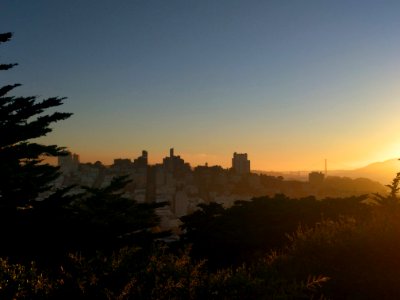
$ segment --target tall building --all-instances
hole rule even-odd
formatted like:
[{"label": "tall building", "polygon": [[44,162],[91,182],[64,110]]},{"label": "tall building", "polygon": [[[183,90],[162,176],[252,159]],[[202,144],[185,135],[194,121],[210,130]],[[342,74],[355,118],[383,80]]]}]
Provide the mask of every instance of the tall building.
[{"label": "tall building", "polygon": [[250,160],[248,160],[247,153],[236,153],[236,151],[233,155],[232,162],[232,168],[235,173],[240,174],[249,174],[250,172]]},{"label": "tall building", "polygon": [[142,151],[142,155],[135,159],[133,163],[135,168],[147,168],[148,164],[148,152],[144,150]]},{"label": "tall building", "polygon": [[174,154],[174,150],[172,147],[170,150],[170,156],[163,159],[163,166],[166,171],[173,173],[179,173],[186,172],[190,171],[190,166],[187,162],[186,164],[183,159],[179,156],[175,156]]},{"label": "tall building", "polygon": [[79,155],[71,153],[66,154],[68,155],[58,157],[58,166],[59,166],[62,173],[67,174],[74,173],[78,171],[79,163]]},{"label": "tall building", "polygon": [[118,158],[119,159],[114,159],[112,167],[114,168],[121,169],[129,169],[131,167],[132,163],[130,159]]}]

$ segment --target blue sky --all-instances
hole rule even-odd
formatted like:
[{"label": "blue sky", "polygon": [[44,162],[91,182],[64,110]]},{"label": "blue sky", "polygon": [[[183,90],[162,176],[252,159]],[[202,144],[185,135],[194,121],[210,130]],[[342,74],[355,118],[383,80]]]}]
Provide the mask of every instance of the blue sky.
[{"label": "blue sky", "polygon": [[58,96],[68,97],[61,110],[75,113],[72,118],[55,126],[54,132],[41,141],[65,146],[80,154],[83,161],[101,160],[108,163],[115,157],[136,157],[142,149],[147,149],[153,162],[160,161],[172,146],[193,165],[206,163],[228,166],[233,151],[249,153],[253,168],[269,170],[323,169],[323,160],[327,158],[332,168],[351,168],[373,161],[396,157],[400,151],[398,115],[400,90],[400,1],[238,1],[232,0],[210,1],[35,1],[4,0],[0,6],[2,16],[0,23],[2,31],[14,31],[14,39],[0,48],[0,59],[5,62],[18,62],[19,66],[0,75],[1,83],[21,82],[23,86],[14,92],[19,95]]}]

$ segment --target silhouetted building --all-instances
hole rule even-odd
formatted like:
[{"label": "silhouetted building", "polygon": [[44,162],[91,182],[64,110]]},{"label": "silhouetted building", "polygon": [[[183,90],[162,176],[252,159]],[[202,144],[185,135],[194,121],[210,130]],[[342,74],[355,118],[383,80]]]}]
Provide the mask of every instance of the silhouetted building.
[{"label": "silhouetted building", "polygon": [[163,166],[166,171],[173,173],[182,173],[190,171],[190,166],[189,164],[184,162],[185,161],[179,157],[181,156],[175,156],[174,154],[174,150],[172,147],[170,150],[170,156],[163,159]]},{"label": "silhouetted building", "polygon": [[325,178],[325,175],[321,172],[311,172],[310,174],[309,172],[308,179],[309,183],[313,185],[318,185],[322,184]]},{"label": "silhouetted building", "polygon": [[134,160],[133,164],[135,168],[146,168],[148,165],[148,152],[144,150],[142,151],[142,155],[135,159]]},{"label": "silhouetted building", "polygon": [[236,151],[233,155],[232,162],[232,168],[235,173],[240,174],[249,174],[250,172],[250,160],[248,160],[247,153],[236,153]]},{"label": "silhouetted building", "polygon": [[68,155],[58,157],[58,166],[59,166],[62,173],[67,174],[74,173],[78,171],[79,163],[79,155],[71,153],[66,154]]},{"label": "silhouetted building", "polygon": [[124,159],[118,158],[120,159],[114,159],[114,162],[112,166],[111,166],[115,171],[119,171],[119,172],[123,171],[127,171],[131,169],[133,165],[130,159]]}]

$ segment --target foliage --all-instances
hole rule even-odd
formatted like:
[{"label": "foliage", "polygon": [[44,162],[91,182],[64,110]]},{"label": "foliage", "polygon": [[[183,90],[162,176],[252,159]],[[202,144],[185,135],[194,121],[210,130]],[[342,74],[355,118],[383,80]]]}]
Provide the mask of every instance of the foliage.
[{"label": "foliage", "polygon": [[400,189],[399,185],[400,183],[400,173],[397,173],[395,177],[393,179],[391,184],[385,186],[388,187],[390,191],[388,195],[382,195],[378,193],[374,194],[376,202],[384,206],[388,206],[390,207],[394,206],[398,206],[400,203],[399,199],[397,195]]},{"label": "foliage", "polygon": [[[52,131],[50,127],[51,124],[70,117],[71,113],[65,113],[55,112],[43,116],[43,112],[54,107],[60,106],[65,98],[54,97],[39,101],[36,96],[24,97],[9,96],[8,94],[21,84],[5,85],[0,88],[0,136],[2,137],[0,143],[0,184],[1,210],[9,209],[14,210],[18,208],[29,208],[35,205],[38,196],[42,193],[49,190],[52,182],[58,175],[57,168],[43,162],[42,156],[56,156],[65,154],[64,149],[54,145],[47,146],[33,142],[31,140],[45,135]],[[0,34],[0,42],[6,42],[12,37],[11,33]],[[7,70],[17,64],[2,64],[0,69]]]},{"label": "foliage", "polygon": [[307,299],[316,298],[323,299],[321,292],[321,286],[330,279],[323,275],[305,277],[301,280],[296,280],[289,277],[278,268],[277,262],[281,258],[275,252],[265,258],[259,260],[255,263],[249,265],[245,264],[236,268],[227,268],[216,271],[210,275],[208,291],[207,299]]},{"label": "foliage", "polygon": [[85,188],[85,193],[73,203],[72,208],[76,213],[76,217],[75,221],[76,231],[74,238],[76,241],[75,250],[86,251],[84,250],[98,251],[102,250],[107,251],[117,250],[123,247],[130,245],[150,246],[153,240],[163,237],[169,234],[168,232],[158,233],[153,233],[152,229],[159,224],[159,218],[155,212],[156,208],[164,206],[164,203],[139,203],[123,196],[123,189],[129,181],[126,177],[118,177],[113,179],[110,185],[103,188]]},{"label": "foliage", "polygon": [[6,259],[0,258],[0,299],[43,299],[49,296],[52,292],[60,283],[51,279],[47,276],[38,270],[38,268],[35,262],[31,262],[27,265],[19,264],[13,264]]},{"label": "foliage", "polygon": [[[69,118],[72,114],[59,112],[45,113],[50,109],[60,106],[65,98],[54,97],[39,101],[36,96],[20,97],[9,94],[21,84],[13,84],[0,87],[0,218],[1,254],[26,257],[39,255],[44,250],[53,250],[46,247],[46,241],[51,239],[52,234],[48,228],[51,221],[64,219],[64,210],[61,208],[73,200],[69,197],[64,197],[66,190],[51,191],[52,185],[58,174],[58,168],[50,165],[43,160],[43,157],[65,155],[64,148],[53,145],[45,145],[35,142],[34,139],[44,136],[52,131],[50,126],[56,122]],[[2,33],[0,37],[0,43],[10,41],[12,33]],[[18,64],[0,64],[0,70],[8,70]],[[54,227],[60,224],[56,221]]]},{"label": "foliage", "polygon": [[400,249],[400,242],[398,238],[400,234],[400,209],[391,212],[375,207],[373,215],[369,220],[362,222],[353,218],[343,218],[337,221],[325,220],[313,228],[300,228],[291,236],[292,242],[285,252],[286,256],[283,264],[282,271],[294,277],[302,278],[307,274],[318,274],[322,273],[332,279],[321,289],[325,295],[333,299],[396,299],[400,297],[399,291],[397,287],[400,276],[400,263],[398,256]]},{"label": "foliage", "polygon": [[[34,267],[29,271],[23,265],[12,265],[12,273],[16,268],[18,276],[13,276],[11,280],[2,280],[1,285],[3,291],[15,297],[34,299],[148,299],[305,299],[321,296],[321,287],[329,278],[322,276],[311,276],[299,281],[288,278],[276,268],[275,261],[278,256],[272,255],[254,265],[245,265],[235,268],[227,268],[212,272],[207,269],[206,261],[195,261],[189,256],[189,248],[177,254],[172,254],[166,247],[162,247],[158,250],[154,250],[149,256],[144,257],[134,248],[124,248],[110,256],[100,255],[87,259],[78,254],[70,255],[70,264],[60,268],[58,273],[51,272],[51,276],[45,276]],[[5,270],[0,270],[1,275],[11,269],[7,265]]]},{"label": "foliage", "polygon": [[213,203],[200,205],[200,210],[181,218],[183,223],[182,228],[184,233],[181,237],[184,243],[192,244],[194,258],[207,258],[212,267],[219,267],[236,265],[259,258],[267,251],[283,247],[287,242],[286,234],[294,232],[300,224],[312,226],[324,218],[336,219],[341,215],[351,215],[361,219],[369,216],[370,207],[362,203],[363,197],[355,197],[340,199],[327,199],[319,201],[312,197],[297,199],[290,199],[283,195],[277,195],[273,197],[265,197],[255,198],[250,201],[237,201],[232,207],[225,209],[219,204]]}]

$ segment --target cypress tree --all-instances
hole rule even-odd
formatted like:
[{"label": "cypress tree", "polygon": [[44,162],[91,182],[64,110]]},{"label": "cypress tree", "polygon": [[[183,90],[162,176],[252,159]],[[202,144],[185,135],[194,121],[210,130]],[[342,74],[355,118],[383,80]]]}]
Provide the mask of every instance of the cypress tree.
[{"label": "cypress tree", "polygon": [[[71,113],[58,112],[48,113],[49,109],[62,105],[65,98],[55,97],[40,100],[35,96],[25,97],[10,95],[20,84],[16,83],[0,86],[0,230],[2,246],[0,251],[4,254],[15,253],[23,248],[22,240],[31,240],[39,234],[36,226],[40,218],[34,216],[40,206],[44,207],[50,198],[54,202],[55,195],[62,206],[62,191],[51,191],[52,184],[59,174],[58,168],[45,162],[45,157],[52,157],[66,154],[66,150],[56,145],[44,145],[35,141],[38,137],[43,137],[52,131],[51,124],[69,118]],[[7,42],[13,37],[11,32],[0,34],[0,44]],[[16,63],[2,63],[0,67],[0,71],[8,70],[16,66]]]}]

